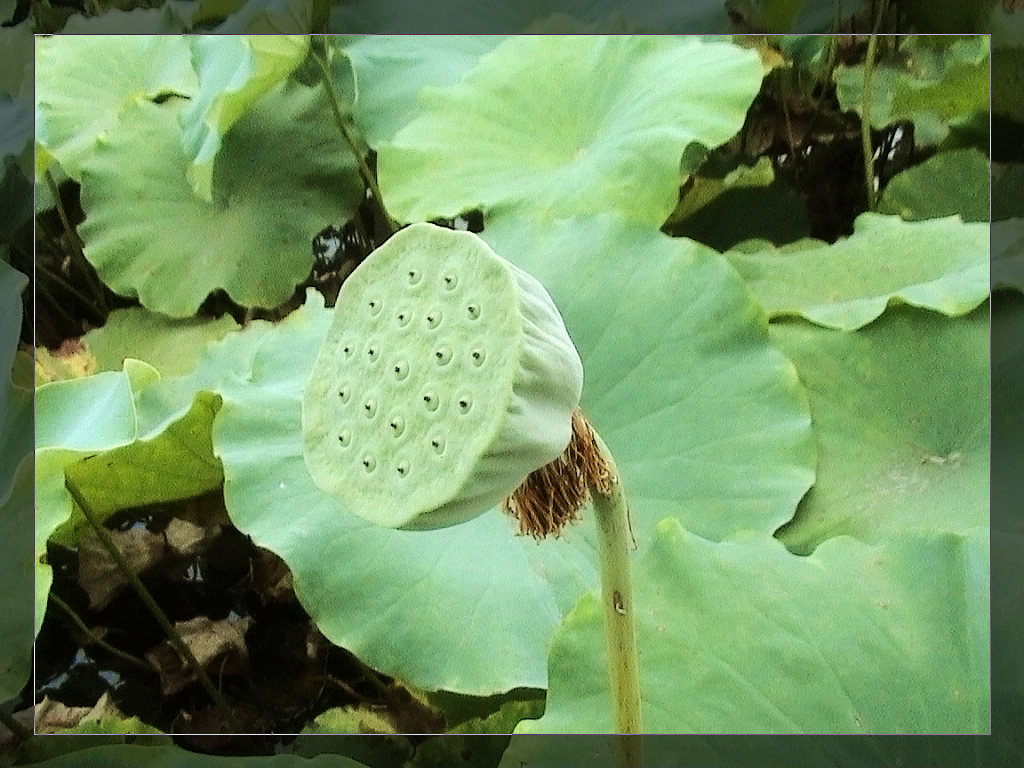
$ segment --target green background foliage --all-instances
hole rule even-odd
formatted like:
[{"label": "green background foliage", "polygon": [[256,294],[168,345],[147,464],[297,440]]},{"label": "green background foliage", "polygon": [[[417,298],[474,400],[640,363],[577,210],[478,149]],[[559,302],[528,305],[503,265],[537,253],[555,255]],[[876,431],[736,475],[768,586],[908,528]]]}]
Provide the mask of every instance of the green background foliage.
[{"label": "green background foliage", "polygon": [[[332,71],[356,127],[375,151],[388,211],[405,223],[482,207],[485,239],[499,254],[538,277],[555,300],[585,364],[584,408],[615,454],[631,500],[641,661],[648,728],[657,731],[729,732],[982,733],[1000,705],[1022,706],[1019,692],[989,679],[988,333],[1016,340],[1020,305],[987,290],[988,214],[976,200],[992,161],[970,136],[988,101],[989,48],[979,37],[937,46],[915,40],[875,72],[874,126],[908,119],[935,155],[892,177],[878,207],[835,243],[808,240],[803,221],[783,239],[743,241],[727,252],[659,231],[704,158],[743,128],[771,59],[723,40],[509,38],[340,38]],[[561,764],[559,743],[528,738],[528,732],[597,733],[610,727],[592,521],[588,516],[558,540],[538,542],[514,536],[515,524],[496,509],[461,527],[426,533],[374,529],[315,488],[302,463],[299,398],[333,311],[314,290],[282,321],[207,322],[195,310],[219,287],[245,308],[280,305],[308,274],[310,235],[355,213],[361,189],[354,161],[331,118],[328,95],[302,62],[300,36],[279,59],[251,44],[140,39],[53,38],[40,47],[37,111],[40,165],[82,184],[84,253],[111,289],[141,301],[82,338],[93,367],[87,376],[44,384],[36,390],[36,631],[46,612],[52,574],[40,558],[50,540],[75,547],[86,529],[63,485],[71,477],[105,515],[134,504],[172,502],[221,488],[232,525],[287,563],[301,605],[328,640],[413,688],[473,701],[526,688],[546,697],[546,710],[509,700],[500,719],[468,719],[464,729],[516,731],[500,764]],[[297,31],[288,24],[352,18],[359,3],[316,8],[280,3],[242,8],[222,29]],[[46,763],[60,765],[216,761],[174,748],[118,745],[77,751]],[[27,444],[4,452],[2,530],[24,529],[29,511]],[[820,3],[742,3],[744,24],[800,24],[829,10]],[[233,8],[204,2],[194,11],[170,6],[135,13],[156,31],[219,19]],[[2,632],[5,695],[16,697],[28,670],[25,640]],[[1003,284],[1018,287],[1019,210],[998,227]],[[862,108],[860,64],[836,68],[838,101],[855,116]],[[28,392],[5,386],[6,434],[25,432]],[[238,762],[358,765],[340,756],[233,758]],[[993,663],[1003,649],[996,637],[1020,618],[993,602]],[[26,595],[33,562],[12,559],[8,581]],[[439,744],[400,747],[409,764],[428,765]],[[992,536],[992,560],[1020,537],[1012,523]],[[868,740],[851,748],[843,764],[862,764],[880,748]],[[0,264],[12,306],[24,282]],[[932,764],[959,764],[960,751],[938,747]],[[1004,735],[988,756],[1006,757],[1020,739]],[[461,20],[514,13],[487,5]],[[757,765],[769,753],[740,753],[734,764]],[[118,24],[117,10],[75,25]],[[710,741],[690,757],[722,758]],[[993,398],[1008,386],[993,374]]]}]

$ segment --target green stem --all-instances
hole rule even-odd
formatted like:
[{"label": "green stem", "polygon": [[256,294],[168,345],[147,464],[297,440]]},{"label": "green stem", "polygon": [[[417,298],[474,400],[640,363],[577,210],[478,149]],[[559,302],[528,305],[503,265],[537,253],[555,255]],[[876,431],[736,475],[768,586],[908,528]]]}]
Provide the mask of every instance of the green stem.
[{"label": "green stem", "polygon": [[315,50],[312,54],[320,69],[323,83],[336,123],[342,135],[349,146],[356,161],[358,171],[366,186],[371,192],[373,203],[378,210],[378,215],[381,221],[388,229],[388,235],[392,234],[398,230],[397,224],[387,211],[378,184],[376,175],[370,168],[366,160],[368,146],[359,134],[358,130],[342,106],[333,82],[331,70],[325,57]]},{"label": "green stem", "polygon": [[51,589],[48,599],[63,610],[77,627],[95,644],[134,667],[151,673],[156,671],[152,666],[133,655],[112,646],[90,628],[84,622],[71,607]]},{"label": "green stem", "polygon": [[95,512],[70,478],[66,478],[65,486],[127,581],[162,628],[171,643],[182,657],[192,668],[201,684],[232,728],[237,732],[243,732],[241,724],[219,690],[215,685],[192,651],[141,581],[106,529],[99,520]]},{"label": "green stem", "polygon": [[590,488],[598,529],[602,603],[604,607],[605,629],[608,648],[611,691],[613,700],[615,733],[620,734],[618,742],[618,756],[620,768],[640,768],[643,763],[642,740],[638,737],[625,734],[643,734],[639,673],[633,614],[635,609],[630,574],[629,556],[632,543],[627,500],[612,456],[603,440],[594,432],[595,440],[603,458],[608,465],[610,490],[607,494],[593,484]]},{"label": "green stem", "polygon": [[874,186],[875,175],[874,170],[873,148],[871,134],[871,114],[873,79],[875,64],[878,34],[882,19],[886,9],[887,0],[882,0],[868,44],[865,59],[861,111],[861,138],[865,177],[867,210],[874,210],[877,200],[877,192]]},{"label": "green stem", "polygon": [[56,209],[67,236],[71,242],[75,243],[80,253],[82,248],[83,243],[76,230],[72,225],[65,209],[63,203],[58,186],[50,170],[47,170],[44,175],[52,196],[53,196]]}]

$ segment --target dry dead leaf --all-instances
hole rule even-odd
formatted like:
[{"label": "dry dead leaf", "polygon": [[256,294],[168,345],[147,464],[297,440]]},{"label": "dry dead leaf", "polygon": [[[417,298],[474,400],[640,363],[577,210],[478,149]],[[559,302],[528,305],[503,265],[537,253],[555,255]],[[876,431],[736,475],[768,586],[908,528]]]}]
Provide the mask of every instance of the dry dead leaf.
[{"label": "dry dead leaf", "polygon": [[[187,521],[173,518],[162,532],[154,532],[141,525],[123,531],[119,530],[109,531],[112,538],[125,557],[134,573],[141,574],[172,559],[197,552],[204,542],[216,535],[216,531],[203,528]],[[120,568],[97,537],[93,535],[83,539],[79,546],[79,564],[78,581],[90,597],[90,609],[103,609],[128,581]]]},{"label": "dry dead leaf", "polygon": [[[98,538],[93,535],[83,539],[79,545],[78,581],[89,596],[91,609],[102,609],[128,581]],[[109,531],[110,535],[136,574],[143,572],[167,556],[165,543],[162,535],[138,526],[125,531]]]},{"label": "dry dead leaf", "polygon": [[[244,636],[252,621],[249,617],[214,621],[203,616],[176,623],[176,628],[199,662],[215,679],[224,676],[245,674],[248,670],[248,654]],[[177,693],[195,681],[198,677],[168,640],[146,653],[146,659],[159,671],[162,692],[166,695]]]},{"label": "dry dead leaf", "polygon": [[291,603],[296,601],[291,571],[282,559],[267,549],[257,548],[255,554],[250,563],[250,575],[252,588],[259,597],[263,605]]},{"label": "dry dead leaf", "polygon": [[123,713],[117,708],[108,692],[104,692],[92,707],[70,707],[44,696],[43,700],[35,708],[35,727],[37,733],[54,733],[73,728],[81,724],[96,721],[109,716],[123,718]]}]

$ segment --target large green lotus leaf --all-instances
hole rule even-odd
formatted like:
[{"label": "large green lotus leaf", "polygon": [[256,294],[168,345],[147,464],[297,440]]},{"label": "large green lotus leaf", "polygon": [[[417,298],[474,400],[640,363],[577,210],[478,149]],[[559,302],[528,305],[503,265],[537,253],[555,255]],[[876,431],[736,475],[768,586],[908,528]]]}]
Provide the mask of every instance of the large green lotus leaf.
[{"label": "large green lotus leaf", "polygon": [[[73,726],[56,730],[62,737],[72,735],[76,738],[35,738],[23,744],[18,754],[18,763],[23,764],[45,763],[74,753],[79,755],[82,751],[112,745],[126,745],[155,747],[173,745],[172,737],[147,724],[137,717],[128,717],[118,713],[93,717],[87,716]],[[37,719],[38,735],[50,735],[50,731],[39,725]]]},{"label": "large green lotus leaf", "polygon": [[[114,139],[119,133],[122,113],[138,103],[169,94],[194,95],[197,87],[196,77],[191,65],[187,40],[179,36],[71,36],[38,37],[36,44],[36,138],[60,163],[70,176],[79,178],[82,163],[92,154],[101,139]],[[136,154],[147,155],[160,152],[158,147],[148,147],[146,152],[139,152],[135,144]]]},{"label": "large green lotus leaf", "polygon": [[439,87],[449,86],[459,81],[477,62],[481,56],[494,48],[503,38],[499,36],[450,35],[444,36],[417,35],[364,35],[341,43],[355,73],[357,96],[353,105],[353,115],[369,144],[374,147],[392,138],[396,132],[418,113],[418,95],[425,86]]},{"label": "large green lotus leaf", "polygon": [[[846,536],[828,541],[809,557],[794,556],[776,541],[759,534],[719,543],[709,542],[686,531],[675,519],[660,523],[652,547],[635,565],[637,635],[645,731],[652,733],[987,733],[989,725],[988,529],[983,526],[962,534],[928,533],[897,536],[883,544],[869,545]],[[520,723],[516,733],[607,733],[612,726],[602,605],[593,592],[584,597],[561,626],[552,643],[550,686],[544,717]],[[501,765],[548,764],[530,752],[533,742],[514,737]]]},{"label": "large green lotus leaf", "polygon": [[771,316],[798,315],[827,327],[845,330],[857,329],[875,320],[889,304],[904,303],[952,315],[964,315],[984,301],[989,292],[989,226],[982,223],[965,223],[957,216],[917,222],[904,222],[898,217],[867,213],[856,218],[854,234],[833,244],[810,247],[804,242],[792,248],[773,249],[750,253],[730,252],[726,257],[746,280]]},{"label": "large green lotus leaf", "polygon": [[125,108],[118,131],[99,147],[83,168],[82,204],[87,216],[79,229],[85,242],[85,253],[108,285],[117,292],[138,297],[143,306],[174,317],[191,316],[210,292],[220,287],[242,305],[275,306],[288,298],[311,269],[310,238],[326,224],[350,216],[361,190],[351,157],[331,120],[323,91],[287,81],[275,87],[245,113],[224,138],[214,173],[213,204],[196,198],[185,176],[188,161],[183,153],[177,119],[182,107],[178,99],[161,104],[142,102]]},{"label": "large green lotus leaf", "polygon": [[206,3],[204,10],[217,15],[227,17],[212,31],[218,35],[229,35],[245,34],[260,35],[307,34],[322,29],[328,10],[325,3],[307,0],[247,0],[243,3]]},{"label": "large green lotus leaf", "polygon": [[877,213],[900,215],[905,220],[936,218],[958,214],[966,221],[985,222],[989,220],[989,188],[991,183],[990,166],[986,155],[974,148],[942,152],[896,175],[887,185],[876,208]]},{"label": "large green lotus leaf", "polygon": [[[214,424],[214,450],[224,463],[226,503],[235,525],[290,564],[299,598],[326,635],[373,666],[419,687],[485,695],[518,687],[546,686],[546,647],[558,620],[596,580],[592,516],[567,530],[562,539],[540,542],[513,535],[514,522],[494,510],[450,530],[419,532],[397,531],[366,525],[314,486],[302,459],[300,397],[332,314],[318,302],[309,302],[278,325],[256,324],[208,348],[205,362],[179,388],[204,387],[220,394],[224,402]],[[584,408],[617,454],[633,503],[633,525],[640,547],[646,546],[654,522],[667,513],[678,515],[713,537],[751,528],[767,535],[790,516],[813,479],[813,450],[808,409],[792,366],[769,344],[763,314],[734,272],[712,250],[607,217],[531,229],[522,221],[498,252],[536,271],[549,288],[586,363]],[[140,412],[149,413],[148,400],[173,386],[167,378],[140,396]],[[188,395],[167,396],[163,402],[185,401]]]},{"label": "large green lotus leaf", "polygon": [[0,260],[0,441],[4,447],[0,455],[0,539],[8,544],[7,555],[0,566],[0,583],[5,584],[0,599],[0,614],[5,618],[0,624],[0,702],[16,695],[25,684],[31,670],[31,649],[28,642],[32,625],[32,604],[26,598],[33,588],[34,572],[31,556],[33,517],[33,463],[30,457],[33,447],[33,393],[13,384],[11,379],[22,316],[21,293],[28,281],[27,277]]},{"label": "large green lotus leaf", "polygon": [[721,0],[695,0],[685,3],[653,3],[634,0],[628,3],[608,0],[575,0],[560,3],[556,12],[547,0],[524,0],[515,4],[496,0],[445,0],[428,5],[416,0],[352,0],[332,6],[329,27],[331,31],[347,33],[456,34],[507,34],[511,32],[530,32],[551,22],[578,24],[582,33],[588,27],[597,27],[596,31],[639,32],[691,32],[698,29],[711,33],[729,33],[728,17]]},{"label": "large green lotus leaf", "polygon": [[364,764],[336,754],[327,754],[309,758],[286,754],[226,757],[199,753],[173,746],[139,746],[134,743],[94,747],[72,752],[57,758],[33,764],[45,768],[134,768],[144,765],[148,768],[367,768]]},{"label": "large green lotus leaf", "polygon": [[818,480],[801,505],[794,519],[778,535],[794,551],[807,552],[829,537],[846,533],[871,542],[882,541],[906,529],[960,533],[989,522],[989,318],[987,305],[956,321],[906,308],[891,310],[870,326],[854,334],[833,333],[803,323],[782,323],[771,326],[771,337],[793,361],[809,393],[819,451]]},{"label": "large green lotus leaf", "polygon": [[164,375],[183,375],[195,368],[202,350],[207,343],[222,337],[238,326],[228,314],[214,320],[194,318],[170,318],[137,306],[111,312],[104,325],[85,334],[81,339],[95,361],[98,370],[120,370],[125,358],[143,359],[155,367]]},{"label": "large green lotus leaf", "polygon": [[53,577],[51,566],[41,561],[48,538],[72,515],[72,500],[64,484],[64,468],[88,455],[128,444],[136,438],[136,415],[132,377],[142,378],[130,360],[122,372],[104,372],[84,378],[58,381],[41,386],[36,390],[35,513],[35,632],[40,630]]},{"label": "large green lotus leaf", "polygon": [[331,641],[352,651],[370,665],[420,687],[486,695],[521,686],[545,687],[545,648],[561,615],[547,585],[532,572],[522,540],[515,537],[512,521],[494,511],[462,525],[438,531],[398,531],[366,523],[316,488],[305,466],[302,452],[301,397],[316,354],[332,317],[320,302],[311,302],[280,324],[262,329],[260,343],[234,347],[231,335],[224,340],[216,363],[231,372],[213,385],[224,400],[214,426],[214,449],[224,464],[226,505],[234,524],[259,544],[281,556],[292,570],[296,593],[321,630]]},{"label": "large green lotus leaf", "polygon": [[22,307],[21,294],[28,281],[27,277],[0,259],[0,438],[4,448],[0,456],[0,506],[4,503],[10,495],[16,469],[21,460],[32,451],[33,415],[33,404],[32,393],[14,385],[11,378],[22,318]]},{"label": "large green lotus leaf", "polygon": [[400,219],[414,221],[454,215],[477,205],[491,211],[527,208],[546,210],[555,215],[586,214],[614,210],[658,227],[676,205],[681,178],[694,169],[680,166],[682,151],[694,141],[710,147],[723,143],[740,129],[748,107],[759,89],[763,71],[757,54],[725,42],[705,42],[692,38],[629,36],[524,36],[504,40],[454,87],[422,91],[420,114],[378,150],[380,186],[390,211]]},{"label": "large green lotus leaf", "polygon": [[991,223],[991,245],[992,251],[991,278],[993,287],[1011,287],[1024,293],[1024,218],[1012,218]]},{"label": "large green lotus leaf", "polygon": [[[914,123],[917,144],[937,144],[946,137],[951,126],[970,118],[973,112],[987,112],[989,108],[989,43],[987,35],[972,38],[951,42],[919,37],[912,39],[902,47],[900,62],[877,64],[873,74],[870,113],[872,127],[881,128],[899,120],[908,120]],[[842,110],[852,110],[861,113],[864,96],[864,65],[840,66],[835,72],[836,93]]]},{"label": "large green lotus leaf", "polygon": [[[36,41],[30,24],[19,24],[21,25],[0,27],[0,49],[5,50],[5,65],[0,72],[0,92],[15,96],[22,95],[27,96],[30,104],[32,100],[32,90],[35,77],[34,72],[34,49]],[[15,6],[11,5],[9,9],[13,12]]]},{"label": "large green lotus leaf", "polygon": [[1024,656],[1020,651],[1020,638],[1024,637],[1024,571],[1020,568],[1021,554],[1024,549],[1024,520],[1020,501],[1024,493],[1024,433],[1020,426],[1024,421],[1024,299],[1018,291],[997,291],[992,298],[992,364],[991,511],[992,579],[993,585],[991,610],[993,673],[993,731],[1006,735],[1013,755],[1024,754],[1024,735],[1018,725],[1024,720],[1024,694],[1019,683],[1024,677]]},{"label": "large green lotus leaf", "polygon": [[0,159],[9,155],[21,155],[30,146],[33,133],[33,115],[30,103],[25,104],[5,94],[0,94]]},{"label": "large green lotus leaf", "polygon": [[151,35],[182,35],[194,28],[189,22],[190,11],[193,4],[187,0],[172,0],[159,7],[138,7],[125,10],[108,7],[101,14],[85,16],[77,13],[70,16],[60,32],[65,35]]},{"label": "large green lotus leaf", "polygon": [[232,125],[270,89],[285,79],[306,57],[309,46],[309,36],[204,35],[191,38],[192,58],[199,82],[198,92],[181,116],[185,154],[192,160],[187,173],[196,195],[207,202],[212,202],[214,160],[221,146],[222,138]]},{"label": "large green lotus leaf", "polygon": [[200,392],[186,415],[171,423],[157,435],[135,441],[130,444],[88,457],[65,468],[65,476],[81,492],[101,519],[120,509],[188,498],[219,488],[223,478],[220,464],[212,454],[211,425],[219,407],[219,398],[210,392]]},{"label": "large green lotus leaf", "polygon": [[32,539],[34,519],[33,496],[33,462],[30,456],[24,456],[14,475],[7,499],[0,504],[0,538],[4,543],[5,556],[0,561],[0,580],[5,585],[0,595],[0,613],[3,617],[0,627],[0,702],[9,700],[19,693],[31,676],[32,660],[33,604],[28,598],[33,589],[35,574]]},{"label": "large green lotus leaf", "polygon": [[641,539],[663,516],[678,516],[689,529],[715,541],[742,529],[768,532],[791,517],[796,504],[813,481],[815,460],[807,401],[791,364],[769,343],[764,315],[738,276],[716,252],[699,244],[608,216],[557,221],[507,220],[487,228],[482,235],[498,253],[540,279],[556,303],[584,362],[583,408],[616,457],[631,503],[634,530]]},{"label": "large green lotus leaf", "polygon": [[[723,4],[728,14],[734,32],[762,34],[766,33],[823,32],[832,29],[836,20],[836,14],[840,12],[833,0],[727,0]],[[864,4],[863,0],[856,0],[851,3],[843,4],[841,11],[843,18],[849,18]]]},{"label": "large green lotus leaf", "polygon": [[810,229],[806,205],[794,187],[776,175],[770,158],[764,155],[753,167],[741,166],[722,178],[696,176],[688,183],[686,192],[662,230],[677,236],[687,237],[722,251],[755,237],[775,243],[791,243],[809,235]]}]

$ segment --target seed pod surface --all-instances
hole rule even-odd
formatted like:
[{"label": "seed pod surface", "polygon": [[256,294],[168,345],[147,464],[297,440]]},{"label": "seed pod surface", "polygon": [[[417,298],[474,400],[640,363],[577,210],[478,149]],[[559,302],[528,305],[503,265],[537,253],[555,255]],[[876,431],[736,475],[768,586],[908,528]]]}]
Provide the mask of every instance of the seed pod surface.
[{"label": "seed pod surface", "polygon": [[302,411],[304,460],[315,483],[360,517],[387,527],[438,528],[463,522],[498,504],[532,471],[560,456],[571,438],[571,416],[582,390],[582,364],[555,306],[540,282],[497,255],[475,234],[420,223],[397,232],[352,272],[339,293],[333,320],[319,352],[304,394]]}]

